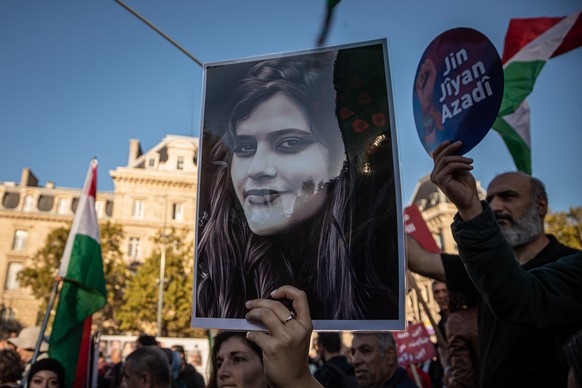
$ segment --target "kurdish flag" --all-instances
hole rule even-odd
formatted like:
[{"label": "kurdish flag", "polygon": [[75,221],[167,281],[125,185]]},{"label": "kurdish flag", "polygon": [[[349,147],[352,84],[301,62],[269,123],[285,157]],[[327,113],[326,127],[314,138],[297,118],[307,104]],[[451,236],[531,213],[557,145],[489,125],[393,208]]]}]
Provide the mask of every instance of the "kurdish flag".
[{"label": "kurdish flag", "polygon": [[526,98],[532,91],[536,79],[547,60],[576,48],[582,45],[582,25],[581,10],[567,17],[545,18],[512,19],[507,32],[502,60],[504,71],[504,94],[499,114],[493,125],[493,129],[500,133],[510,152],[519,171],[531,174],[530,110]]},{"label": "kurdish flag", "polygon": [[66,371],[66,387],[86,387],[90,343],[91,315],[106,305],[106,291],[97,218],[95,208],[97,167],[97,161],[93,159],[90,166],[68,239],[65,248],[58,275],[64,281],[60,294],[59,301],[49,343],[49,355],[62,363]]}]

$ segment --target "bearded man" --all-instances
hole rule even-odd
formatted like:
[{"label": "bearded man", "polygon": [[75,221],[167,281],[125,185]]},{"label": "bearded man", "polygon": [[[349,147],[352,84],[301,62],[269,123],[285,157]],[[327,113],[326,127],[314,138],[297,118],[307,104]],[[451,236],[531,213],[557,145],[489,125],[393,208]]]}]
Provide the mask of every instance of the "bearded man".
[{"label": "bearded man", "polygon": [[[481,360],[481,387],[566,387],[568,370],[560,358],[561,346],[572,333],[573,327],[569,324],[559,324],[541,327],[523,322],[517,323],[499,319],[487,304],[488,300],[477,295],[479,312],[478,325]],[[492,211],[496,221],[478,223],[480,218],[472,219],[475,238],[468,244],[464,241],[465,246],[471,245],[471,249],[461,250],[464,260],[469,258],[464,256],[495,249],[492,245],[500,245],[483,237],[487,228],[500,228],[506,242],[511,246],[515,259],[524,271],[528,271],[550,264],[577,251],[558,242],[555,237],[544,233],[544,218],[548,209],[548,199],[543,183],[537,179],[518,172],[510,172],[498,176],[489,184],[486,201],[481,204],[484,213]],[[447,282],[449,290],[478,294],[477,290],[460,256],[444,254],[438,255],[426,251],[413,239],[407,236],[409,269],[422,275]],[[441,145],[433,154],[441,157],[435,159],[435,167],[431,176],[432,181],[441,188],[458,181],[458,177],[468,174],[472,166],[459,168],[461,156],[455,155],[460,143]],[[514,289],[514,294],[505,294],[508,301],[520,293],[529,291],[524,289]],[[459,208],[462,198],[449,199]],[[460,183],[468,188],[474,181]],[[455,223],[462,223],[465,219],[460,220],[457,213]],[[467,159],[464,165],[470,164],[473,160]],[[460,249],[461,245],[459,238],[455,235]],[[442,153],[445,146],[451,147]],[[500,281],[512,282],[507,278]]]}]

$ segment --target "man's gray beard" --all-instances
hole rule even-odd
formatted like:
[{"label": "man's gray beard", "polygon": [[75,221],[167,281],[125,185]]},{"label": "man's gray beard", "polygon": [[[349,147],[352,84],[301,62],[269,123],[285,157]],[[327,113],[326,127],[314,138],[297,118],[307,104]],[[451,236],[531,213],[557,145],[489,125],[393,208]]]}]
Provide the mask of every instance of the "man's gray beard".
[{"label": "man's gray beard", "polygon": [[521,218],[517,220],[510,226],[500,228],[505,239],[512,248],[527,244],[532,241],[543,232],[543,225],[542,220],[537,211],[536,206],[532,204],[525,215]]}]

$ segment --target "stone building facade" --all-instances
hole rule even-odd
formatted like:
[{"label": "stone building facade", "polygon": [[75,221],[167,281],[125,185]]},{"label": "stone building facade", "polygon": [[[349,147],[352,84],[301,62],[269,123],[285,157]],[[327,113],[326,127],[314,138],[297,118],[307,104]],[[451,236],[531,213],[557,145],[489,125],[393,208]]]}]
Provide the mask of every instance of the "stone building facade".
[{"label": "stone building facade", "polygon": [[[193,241],[196,203],[198,139],[193,137],[168,135],[160,143],[150,150],[143,152],[138,140],[130,140],[128,164],[110,172],[114,185],[114,192],[97,192],[96,209],[99,223],[110,221],[123,227],[125,240],[122,248],[126,262],[130,265],[140,263],[152,253],[155,248],[152,238],[167,228],[187,231],[187,238]],[[20,183],[10,182],[0,183],[0,323],[15,321],[24,326],[37,325],[39,302],[31,295],[30,290],[21,287],[16,275],[29,263],[30,258],[45,244],[47,235],[57,227],[70,227],[82,189],[60,188],[50,181],[41,186],[37,177],[27,168],[23,168]]]},{"label": "stone building facade", "polygon": [[125,235],[126,259],[129,264],[140,263],[152,253],[154,249],[152,238],[172,228],[186,231],[188,240],[193,242],[196,206],[198,138],[183,136],[167,136],[163,141],[143,154],[138,140],[131,140],[127,166],[117,168],[110,172],[114,184],[112,221],[122,225]]}]

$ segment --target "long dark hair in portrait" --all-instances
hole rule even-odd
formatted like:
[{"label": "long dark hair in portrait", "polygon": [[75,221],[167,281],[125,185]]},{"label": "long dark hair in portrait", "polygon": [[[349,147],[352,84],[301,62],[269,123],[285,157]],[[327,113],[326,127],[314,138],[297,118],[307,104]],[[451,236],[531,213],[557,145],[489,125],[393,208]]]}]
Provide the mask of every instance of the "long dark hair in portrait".
[{"label": "long dark hair in portrait", "polygon": [[[256,298],[269,298],[272,291],[287,283],[307,292],[312,319],[398,319],[398,267],[396,237],[396,211],[385,74],[381,47],[363,53],[352,49],[278,58],[255,63],[236,85],[231,97],[228,119],[221,134],[205,132],[203,141],[209,156],[203,161],[202,168],[210,188],[200,193],[199,238],[197,252],[197,317],[244,318],[247,311],[243,302]],[[231,164],[235,150],[237,124],[251,115],[256,107],[277,93],[282,93],[297,105],[308,119],[313,136],[330,154],[330,164],[338,164],[337,175],[311,189],[317,195],[326,195],[325,201],[316,215],[289,230],[272,235],[257,235],[251,231],[233,187],[231,175]],[[370,72],[370,62],[380,64],[376,72]]]}]

